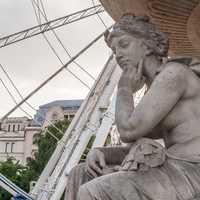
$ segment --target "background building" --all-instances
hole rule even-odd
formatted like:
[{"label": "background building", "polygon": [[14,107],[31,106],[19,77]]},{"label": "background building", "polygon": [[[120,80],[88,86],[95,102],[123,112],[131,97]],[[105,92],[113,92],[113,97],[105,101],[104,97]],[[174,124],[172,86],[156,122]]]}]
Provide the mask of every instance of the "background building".
[{"label": "background building", "polygon": [[60,120],[66,119],[71,120],[75,115],[81,104],[84,100],[57,100],[59,101],[54,101],[50,103],[40,106],[34,118],[34,121],[26,117],[16,117],[8,118],[0,123],[0,161],[5,161],[8,157],[12,157],[20,161],[20,163],[25,165],[28,159],[34,156],[34,154],[37,150],[37,146],[34,143],[35,138],[41,134],[43,128],[47,126]]},{"label": "background building", "polygon": [[44,127],[48,126],[50,123],[50,122],[54,123],[59,120],[67,119],[71,121],[75,115],[75,114],[81,105],[83,101],[84,100],[57,100],[59,101],[54,101],[50,103],[40,106],[34,118],[35,120],[36,121]]},{"label": "background building", "polygon": [[8,118],[1,123],[0,138],[0,160],[3,161],[7,160],[8,157],[12,157],[20,161],[21,164],[26,164],[27,160],[29,157],[33,157],[34,153],[37,149],[37,146],[33,144],[34,139],[41,133],[41,127],[36,126],[32,126],[32,120],[31,120],[26,117],[16,117],[14,118]]}]

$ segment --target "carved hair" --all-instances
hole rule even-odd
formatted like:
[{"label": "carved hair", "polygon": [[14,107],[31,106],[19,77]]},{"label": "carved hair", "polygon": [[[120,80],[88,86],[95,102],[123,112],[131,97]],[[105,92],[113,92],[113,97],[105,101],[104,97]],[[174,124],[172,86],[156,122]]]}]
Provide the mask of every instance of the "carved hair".
[{"label": "carved hair", "polygon": [[169,41],[167,35],[164,33],[158,30],[154,24],[150,22],[150,20],[148,16],[136,16],[132,14],[124,14],[120,19],[113,27],[113,29],[110,33],[109,30],[105,35],[105,40],[109,47],[111,41],[113,37],[115,37],[121,33],[126,32],[134,36],[134,37],[143,38],[148,48],[151,49],[153,54],[163,57],[167,56],[168,52],[169,45]]}]

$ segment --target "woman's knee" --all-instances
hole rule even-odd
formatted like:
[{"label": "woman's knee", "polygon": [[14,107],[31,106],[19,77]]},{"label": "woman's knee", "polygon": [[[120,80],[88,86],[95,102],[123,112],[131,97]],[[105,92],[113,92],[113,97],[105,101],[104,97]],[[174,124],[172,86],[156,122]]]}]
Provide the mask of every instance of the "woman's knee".
[{"label": "woman's knee", "polygon": [[84,184],[81,186],[80,187],[78,193],[78,199],[76,200],[88,200],[92,199],[92,197],[88,189],[88,185],[87,187],[88,184],[86,184],[88,183]]}]

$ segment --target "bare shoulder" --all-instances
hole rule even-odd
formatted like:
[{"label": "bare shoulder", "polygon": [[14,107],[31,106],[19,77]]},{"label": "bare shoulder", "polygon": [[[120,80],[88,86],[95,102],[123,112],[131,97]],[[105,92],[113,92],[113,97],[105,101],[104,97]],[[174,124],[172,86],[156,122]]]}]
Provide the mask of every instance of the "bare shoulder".
[{"label": "bare shoulder", "polygon": [[169,75],[171,77],[177,77],[175,76],[181,77],[185,76],[185,75],[188,71],[188,67],[185,65],[180,63],[174,62],[168,62],[170,63],[166,63],[164,68],[161,73],[162,74]]},{"label": "bare shoulder", "polygon": [[161,82],[165,84],[167,86],[171,86],[175,89],[177,86],[178,88],[185,85],[185,80],[186,76],[189,71],[187,67],[187,66],[184,65],[180,63],[174,62],[170,62],[165,65],[163,70],[160,73],[155,79],[155,84],[158,83],[160,84]]}]

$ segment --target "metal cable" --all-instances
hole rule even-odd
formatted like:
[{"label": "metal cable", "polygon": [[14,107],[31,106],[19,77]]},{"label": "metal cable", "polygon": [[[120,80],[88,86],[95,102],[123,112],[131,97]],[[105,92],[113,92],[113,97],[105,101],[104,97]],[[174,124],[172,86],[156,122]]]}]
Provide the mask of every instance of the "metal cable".
[{"label": "metal cable", "polygon": [[12,113],[27,100],[31,97],[42,88],[54,78],[67,67],[75,60],[86,51],[95,43],[101,38],[102,38],[106,31],[113,27],[111,25],[109,28],[104,31],[95,38],[88,44],[77,53],[64,65],[57,70],[52,74],[37,87],[32,91],[20,102],[4,115],[1,119],[3,120],[9,116]]},{"label": "metal cable", "polygon": [[[10,91],[2,79],[0,77],[0,80],[2,84],[11,98],[12,98],[13,102],[17,105],[18,103],[15,98]],[[33,119],[31,115],[29,113],[19,106],[19,109],[23,112],[28,116],[29,116],[31,120],[32,120],[36,123],[41,126],[41,123],[40,123]],[[47,132],[53,137],[55,138],[53,139],[56,139],[58,143],[59,140],[56,136],[47,129],[44,131]]]},{"label": "metal cable", "polygon": [[[2,79],[0,77],[0,80],[2,84],[6,90],[9,95],[12,99],[15,104],[17,104],[17,101],[16,100],[7,87]],[[22,109],[20,105],[19,108],[21,111],[25,113],[26,112],[23,108]]]},{"label": "metal cable", "polygon": [[47,32],[51,30],[51,29],[55,29],[63,26],[69,24],[76,22],[83,19],[88,18],[96,14],[96,13],[100,13],[105,11],[103,7],[101,5],[97,5],[94,9],[94,7],[87,8],[70,14],[66,16],[60,17],[56,19],[54,19],[40,25],[34,26],[18,32],[13,33],[9,35],[2,37],[0,37],[0,48],[2,48],[15,43],[18,42],[22,41],[40,34],[43,32]]},{"label": "metal cable", "polygon": [[[45,20],[47,23],[48,21],[47,14],[46,14],[43,2],[40,0],[40,5],[41,3],[42,11],[40,8],[38,2],[37,4],[35,0],[32,0],[32,5],[35,11],[34,5],[35,3],[35,5],[38,9],[38,10]],[[55,30],[51,29],[52,33],[53,33],[57,40],[64,50],[70,59],[73,57],[71,55],[59,37]],[[94,76],[93,76],[78,63],[79,62],[74,61],[73,63],[83,71],[91,78],[94,80],[96,80]],[[42,22],[38,20],[38,17],[36,17],[36,21],[37,20],[40,25],[41,23]],[[37,12],[34,13],[37,15]]]},{"label": "metal cable", "polygon": [[[44,33],[42,34],[44,38],[53,52],[54,54],[58,59],[62,65],[64,65],[64,61],[63,63],[62,61],[55,49],[48,39]],[[85,86],[90,90],[91,89],[90,86],[86,85],[88,84],[83,81],[75,74],[70,70],[67,68],[64,69],[66,70],[73,76],[77,79]],[[33,5],[33,9],[35,10],[35,8],[33,4],[31,5]],[[33,0],[32,0],[32,2],[36,2]],[[36,19],[38,19],[37,16]],[[35,13],[36,15],[36,10]],[[38,22],[39,24],[39,21]]]},{"label": "metal cable", "polygon": [[[63,48],[71,60],[72,56],[71,55],[61,40],[58,36],[55,30],[53,29],[52,28],[52,33],[53,33],[57,40]],[[95,81],[96,80],[94,76],[93,76],[78,63],[79,62],[74,61],[73,63],[74,63],[91,78]],[[43,13],[42,12],[40,8],[39,8],[38,8],[40,12],[43,16],[46,22],[48,22],[47,14],[46,14],[43,2],[41,1],[43,0],[40,0],[40,3],[42,7]],[[39,3],[38,6],[39,7]]]},{"label": "metal cable", "polygon": [[[11,78],[8,73],[2,65],[1,63],[0,66],[0,67],[10,82],[11,84],[14,88],[18,94],[21,98],[22,100],[23,98],[23,97],[19,90],[16,86],[12,79]],[[64,134],[62,130],[61,130],[55,125],[50,121],[46,119],[47,122],[51,125],[62,134]],[[26,104],[35,111],[37,112],[37,108],[36,110],[30,103],[27,102],[29,101],[25,101]],[[45,116],[43,115],[38,111],[38,115],[42,117],[44,120],[45,118]]]},{"label": "metal cable", "polygon": [[[59,56],[55,49],[52,45],[44,33],[43,36],[46,41],[56,57],[57,57],[61,64],[64,65],[64,63]],[[90,90],[91,89],[89,85],[86,84],[88,83],[86,83],[82,80],[75,74],[69,69],[67,68],[64,69],[66,70],[73,76],[78,80],[85,86]]]},{"label": "metal cable", "polygon": [[[41,24],[42,23],[41,18],[40,12],[38,7],[38,20],[40,23]],[[39,4],[39,0],[37,0],[38,5]]]},{"label": "metal cable", "polygon": [[[99,13],[96,13],[97,16],[106,29],[108,28],[101,16],[100,17]],[[92,0],[93,7],[94,6],[96,6],[94,0]]]}]

